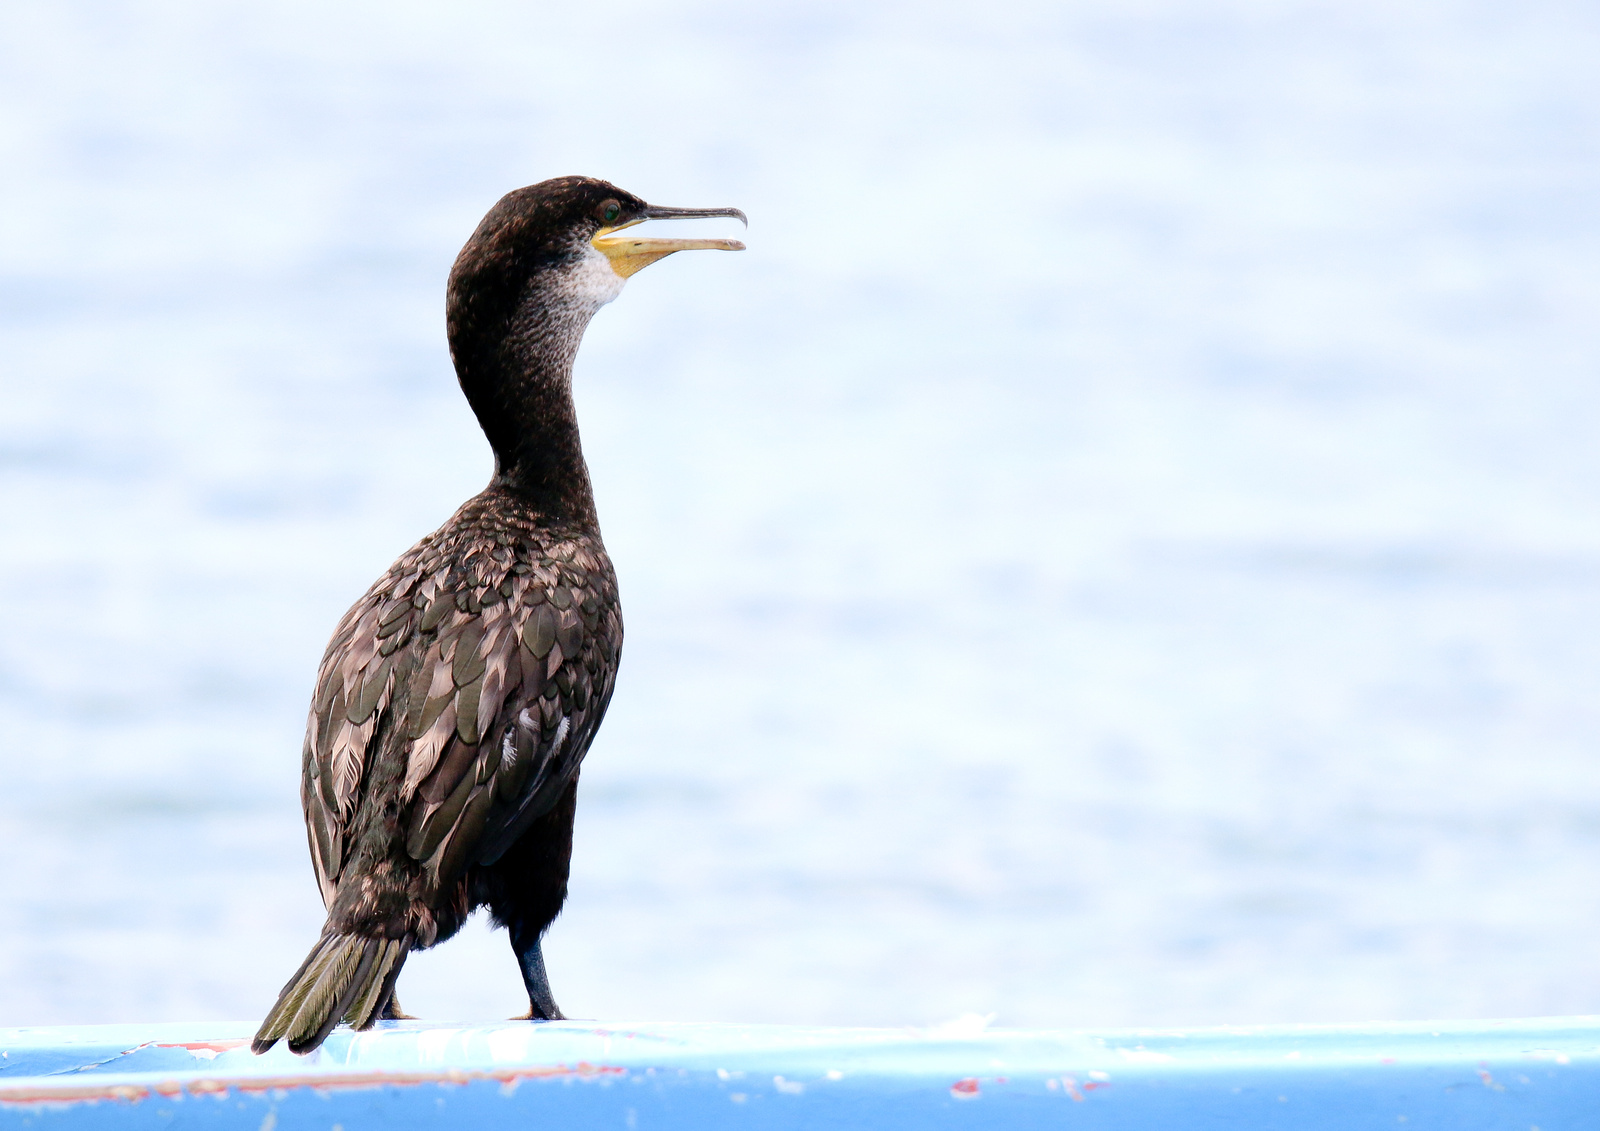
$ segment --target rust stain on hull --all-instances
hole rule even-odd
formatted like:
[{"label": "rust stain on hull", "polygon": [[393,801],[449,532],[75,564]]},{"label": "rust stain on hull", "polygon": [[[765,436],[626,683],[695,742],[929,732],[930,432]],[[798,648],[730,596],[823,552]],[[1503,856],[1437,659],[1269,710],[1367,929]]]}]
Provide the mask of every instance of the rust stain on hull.
[{"label": "rust stain on hull", "polygon": [[244,1076],[194,1079],[186,1082],[173,1079],[146,1085],[130,1084],[0,1088],[0,1105],[68,1104],[113,1101],[137,1103],[152,1096],[180,1099],[185,1093],[195,1096],[222,1096],[234,1091],[247,1095],[279,1090],[307,1089],[323,1091],[433,1084],[459,1086],[486,1080],[497,1081],[510,1090],[524,1080],[563,1077],[591,1078],[625,1076],[627,1068],[581,1062],[574,1066],[563,1065],[497,1068],[492,1070],[384,1071],[274,1076]]},{"label": "rust stain on hull", "polygon": [[248,1043],[246,1038],[192,1042],[168,1043],[155,1042],[154,1047],[163,1048],[183,1048],[191,1052],[202,1053],[208,1051],[215,1054],[241,1047]]}]

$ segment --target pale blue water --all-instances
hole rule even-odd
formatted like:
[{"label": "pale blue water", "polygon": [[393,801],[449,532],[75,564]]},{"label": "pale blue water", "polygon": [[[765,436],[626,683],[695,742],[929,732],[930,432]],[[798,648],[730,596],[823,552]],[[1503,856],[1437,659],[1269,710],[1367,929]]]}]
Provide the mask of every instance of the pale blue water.
[{"label": "pale blue water", "polygon": [[[19,1],[0,30],[0,558],[1,894],[0,1023],[257,1018],[321,922],[295,799],[301,725],[316,660],[339,613],[389,561],[484,483],[489,458],[447,368],[442,283],[458,245],[502,191],[558,173],[600,174],[660,204],[743,206],[752,218],[746,254],[678,256],[643,273],[594,324],[579,362],[580,414],[630,633],[616,700],[584,773],[572,898],[548,945],[556,996],[574,1016],[905,1024],[977,1011],[1012,1025],[1115,1025],[1600,1012],[1600,165],[1600,16],[1582,4],[775,4],[771,5],[283,4],[230,12],[191,0],[133,8]],[[504,940],[477,928],[407,968],[405,1006],[434,1017],[504,1017],[526,1006]]]}]

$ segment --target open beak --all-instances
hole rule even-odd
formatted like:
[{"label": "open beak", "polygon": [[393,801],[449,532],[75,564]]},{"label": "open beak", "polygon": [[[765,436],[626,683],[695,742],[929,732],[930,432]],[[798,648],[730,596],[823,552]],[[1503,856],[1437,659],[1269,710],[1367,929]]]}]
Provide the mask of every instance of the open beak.
[{"label": "open beak", "polygon": [[617,234],[646,220],[721,217],[733,217],[748,225],[745,213],[735,208],[689,209],[649,206],[640,216],[617,226],[601,228],[591,240],[593,246],[607,256],[616,275],[626,278],[659,259],[682,250],[710,249],[736,251],[746,247],[739,240],[655,238]]}]

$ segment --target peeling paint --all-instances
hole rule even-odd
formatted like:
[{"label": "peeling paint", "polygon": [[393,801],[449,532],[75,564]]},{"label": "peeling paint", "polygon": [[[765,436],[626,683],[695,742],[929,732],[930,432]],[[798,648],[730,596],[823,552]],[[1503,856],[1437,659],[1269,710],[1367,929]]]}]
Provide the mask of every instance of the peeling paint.
[{"label": "peeling paint", "polygon": [[977,1078],[971,1077],[959,1080],[952,1084],[949,1090],[952,1097],[959,1100],[967,1100],[979,1098],[980,1092],[980,1086]]},{"label": "peeling paint", "polygon": [[251,1075],[226,1078],[200,1078],[184,1083],[174,1080],[147,1085],[74,1085],[0,1088],[0,1105],[72,1104],[111,1101],[138,1103],[154,1095],[181,1099],[185,1093],[192,1096],[224,1096],[231,1092],[246,1094],[305,1089],[317,1092],[366,1088],[409,1087],[427,1084],[463,1086],[481,1080],[499,1080],[503,1092],[525,1079],[614,1077],[627,1075],[627,1068],[580,1063],[575,1066],[560,1065],[497,1068],[492,1070],[384,1071],[268,1076]]},{"label": "peeling paint", "polygon": [[[246,1045],[249,1041],[244,1038],[189,1042],[169,1042],[147,1041],[119,1051],[100,1059],[56,1069],[46,1074],[52,1076],[88,1072],[101,1068],[146,1049],[155,1048],[184,1048],[199,1060],[209,1060],[224,1052]],[[9,1052],[0,1054],[9,1057]]]},{"label": "peeling paint", "polygon": [[245,1038],[234,1039],[177,1043],[162,1043],[158,1042],[138,1047],[182,1048],[191,1052],[197,1059],[212,1060],[220,1053],[245,1046],[248,1042]]}]

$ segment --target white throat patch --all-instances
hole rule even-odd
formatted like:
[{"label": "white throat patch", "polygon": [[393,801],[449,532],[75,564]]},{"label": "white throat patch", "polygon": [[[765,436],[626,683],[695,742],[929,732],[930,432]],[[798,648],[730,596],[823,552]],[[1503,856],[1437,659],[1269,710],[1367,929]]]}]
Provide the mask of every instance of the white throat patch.
[{"label": "white throat patch", "polygon": [[585,239],[580,258],[576,264],[564,272],[559,288],[560,292],[576,306],[589,308],[591,312],[617,298],[627,280],[616,273],[607,257]]}]

